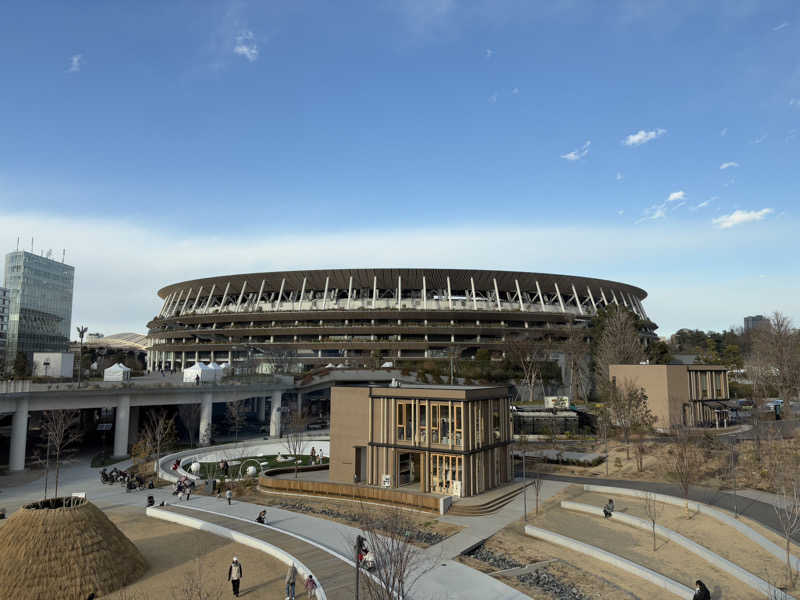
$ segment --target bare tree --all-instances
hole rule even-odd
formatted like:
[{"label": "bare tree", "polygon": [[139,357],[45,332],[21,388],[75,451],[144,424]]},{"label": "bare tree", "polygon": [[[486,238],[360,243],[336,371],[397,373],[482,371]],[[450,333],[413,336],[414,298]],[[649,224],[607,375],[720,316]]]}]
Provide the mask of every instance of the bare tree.
[{"label": "bare tree", "polygon": [[543,463],[537,460],[534,464],[534,469],[530,476],[531,482],[531,486],[533,487],[535,494],[535,499],[536,515],[539,514],[541,492],[544,481],[542,474],[543,470]]},{"label": "bare tree", "polygon": [[297,459],[304,451],[306,443],[305,440],[305,433],[311,418],[307,414],[296,411],[291,414],[285,429],[285,435],[283,442],[288,454],[295,457],[295,475],[297,478],[298,472],[298,466]]},{"label": "bare tree", "polygon": [[226,408],[226,421],[234,433],[234,437],[235,441],[238,441],[238,433],[243,429],[247,419],[247,410],[245,400],[239,400],[227,403]]},{"label": "bare tree", "polygon": [[613,423],[621,429],[626,446],[626,458],[630,460],[630,439],[631,433],[638,430],[649,429],[655,423],[655,418],[649,409],[647,402],[647,396],[643,388],[638,387],[626,379],[621,390],[618,386],[612,386],[609,395],[609,410]]},{"label": "bare tree", "polygon": [[606,475],[609,475],[609,453],[608,438],[611,421],[610,411],[604,405],[597,408],[597,430],[599,439],[604,445],[604,451],[606,455]]},{"label": "bare tree", "polygon": [[738,454],[737,441],[734,436],[729,436],[728,450],[725,465],[725,474],[729,487],[733,494],[734,510],[734,516],[738,519],[737,476],[736,478],[738,463]]},{"label": "bare tree", "polygon": [[221,600],[222,594],[219,588],[215,589],[209,580],[208,571],[202,568],[198,559],[194,559],[191,571],[185,573],[182,581],[172,587],[172,594],[171,596],[173,600]]},{"label": "bare tree", "polygon": [[800,334],[794,329],[791,319],[776,310],[766,324],[756,329],[753,338],[753,352],[763,357],[768,367],[764,373],[768,383],[777,391],[780,398],[784,400],[786,408],[789,404],[789,401],[795,397],[800,386]]},{"label": "bare tree", "polygon": [[797,470],[800,466],[796,452],[780,436],[780,432],[776,429],[770,437],[768,444],[768,463],[767,468],[771,475],[772,484],[777,496],[777,501],[773,506],[785,541],[786,561],[786,585],[790,588],[794,586],[794,575],[791,562],[791,544],[792,538],[800,529],[800,474]]},{"label": "bare tree", "polygon": [[201,404],[196,403],[192,404],[183,404],[178,406],[178,414],[180,419],[187,431],[189,439],[190,445],[194,447],[198,439],[202,408]]},{"label": "bare tree", "polygon": [[653,540],[653,551],[656,552],[656,527],[657,521],[663,509],[663,505],[659,505],[656,499],[656,495],[652,493],[648,492],[644,498],[645,509],[648,519],[651,523]]},{"label": "bare tree", "polygon": [[639,432],[636,438],[634,449],[635,460],[637,469],[637,472],[643,472],[644,468],[644,458],[647,451],[643,432]]},{"label": "bare tree", "polygon": [[570,398],[573,403],[579,400],[586,401],[589,397],[591,386],[590,349],[586,328],[573,322],[567,330],[567,337],[562,346],[566,362],[566,367],[570,375]]},{"label": "bare tree", "polygon": [[646,359],[645,351],[636,328],[634,315],[626,309],[618,307],[607,307],[603,328],[596,342],[594,354],[594,361],[596,384],[601,396],[613,395],[613,386],[610,381],[609,366],[613,364],[638,364]]},{"label": "bare tree", "polygon": [[688,498],[690,485],[696,480],[697,472],[701,462],[701,457],[695,442],[688,427],[678,424],[672,427],[672,452],[667,459],[668,467],[676,478],[682,491],[685,502],[686,516],[689,516]]},{"label": "bare tree", "polygon": [[522,335],[514,337],[508,337],[505,346],[506,355],[511,364],[520,370],[522,375],[521,381],[528,387],[528,402],[533,403],[534,399],[534,391],[537,380],[543,386],[541,375],[541,363],[548,358],[548,351],[544,341],[536,339],[529,335]]},{"label": "bare tree", "polygon": [[170,417],[165,409],[159,409],[161,410],[149,412],[144,426],[142,429],[140,438],[146,453],[154,459],[154,470],[157,482],[159,479],[159,475],[158,462],[163,451],[169,449],[175,441],[175,430],[174,415]]},{"label": "bare tree", "polygon": [[[46,439],[47,447],[47,463],[49,472],[49,455],[52,451],[54,456],[55,474],[55,486],[54,495],[58,497],[59,478],[63,455],[83,436],[79,428],[80,422],[80,410],[63,410],[44,411],[42,421],[42,429]],[[45,478],[50,474],[46,471]]]},{"label": "bare tree", "polygon": [[391,507],[378,509],[362,506],[360,516],[360,524],[365,536],[367,546],[375,557],[375,567],[369,576],[363,578],[364,587],[370,600],[395,600],[409,598],[419,579],[433,568],[437,562],[428,557],[423,550],[411,542],[412,533],[418,528],[418,524],[412,520],[407,512],[399,508]]}]

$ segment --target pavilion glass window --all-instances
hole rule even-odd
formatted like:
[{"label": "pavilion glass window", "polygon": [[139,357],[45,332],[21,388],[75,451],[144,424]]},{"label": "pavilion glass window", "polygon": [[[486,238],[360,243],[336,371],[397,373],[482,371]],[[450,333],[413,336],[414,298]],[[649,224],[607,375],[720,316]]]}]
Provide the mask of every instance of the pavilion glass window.
[{"label": "pavilion glass window", "polygon": [[419,421],[418,425],[419,433],[419,443],[423,444],[427,443],[427,408],[425,404],[420,404],[419,409]]},{"label": "pavilion glass window", "polygon": [[460,448],[463,444],[463,434],[462,417],[463,405],[455,405],[454,408],[454,444]]}]

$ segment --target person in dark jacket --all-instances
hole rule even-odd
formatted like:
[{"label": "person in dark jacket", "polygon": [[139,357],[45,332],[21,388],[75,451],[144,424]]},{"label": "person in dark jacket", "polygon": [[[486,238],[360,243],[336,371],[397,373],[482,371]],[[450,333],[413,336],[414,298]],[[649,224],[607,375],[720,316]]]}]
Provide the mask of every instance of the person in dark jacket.
[{"label": "person in dark jacket", "polygon": [[711,600],[711,596],[709,590],[701,580],[696,580],[696,590],[692,600]]},{"label": "person in dark jacket", "polygon": [[243,568],[237,557],[233,557],[233,561],[229,567],[228,578],[232,585],[232,590],[235,597],[239,596],[240,581],[243,576]]}]

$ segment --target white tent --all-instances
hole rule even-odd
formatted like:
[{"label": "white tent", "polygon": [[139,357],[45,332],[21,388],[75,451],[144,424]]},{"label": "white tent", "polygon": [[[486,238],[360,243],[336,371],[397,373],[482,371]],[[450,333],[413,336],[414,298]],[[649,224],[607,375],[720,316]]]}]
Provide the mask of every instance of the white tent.
[{"label": "white tent", "polygon": [[215,380],[215,371],[201,362],[197,362],[192,366],[183,370],[183,382],[195,383],[198,377],[200,382],[210,382]]},{"label": "white tent", "polygon": [[215,362],[211,362],[208,366],[209,370],[212,372],[214,380],[217,381],[221,379],[224,373],[224,368]]},{"label": "white tent", "polygon": [[104,370],[104,381],[110,381],[115,382],[128,381],[130,378],[130,374],[131,370],[122,363],[115,363],[114,365]]}]

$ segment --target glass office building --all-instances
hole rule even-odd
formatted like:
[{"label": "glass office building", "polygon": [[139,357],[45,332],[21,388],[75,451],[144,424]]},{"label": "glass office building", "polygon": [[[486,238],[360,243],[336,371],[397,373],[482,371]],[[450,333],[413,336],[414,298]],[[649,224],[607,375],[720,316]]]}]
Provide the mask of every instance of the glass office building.
[{"label": "glass office building", "polygon": [[5,286],[9,292],[8,328],[6,350],[6,366],[10,369],[18,353],[25,352],[30,364],[33,352],[68,352],[71,321],[74,275],[74,267],[25,251],[16,251],[5,255]]},{"label": "glass office building", "polygon": [[2,367],[5,362],[5,357],[8,329],[8,315],[10,307],[10,292],[5,288],[0,287],[0,372],[2,371]]}]

